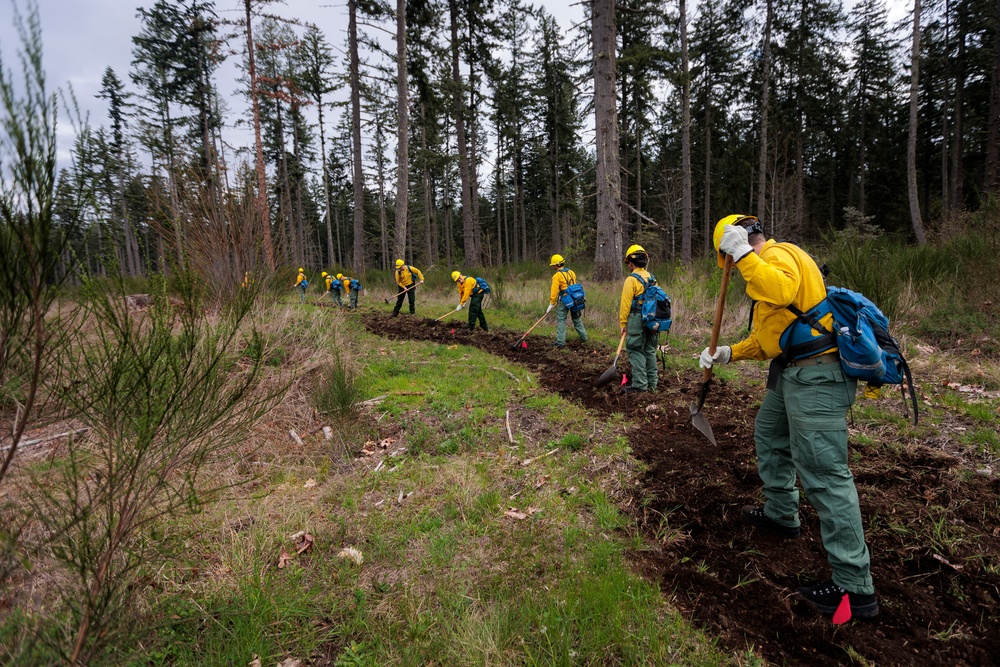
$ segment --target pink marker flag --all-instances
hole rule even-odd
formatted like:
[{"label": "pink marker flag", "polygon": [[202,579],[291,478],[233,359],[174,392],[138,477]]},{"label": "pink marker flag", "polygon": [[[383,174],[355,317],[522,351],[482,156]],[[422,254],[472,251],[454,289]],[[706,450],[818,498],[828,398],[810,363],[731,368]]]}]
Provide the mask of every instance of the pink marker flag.
[{"label": "pink marker flag", "polygon": [[527,349],[528,347],[528,345],[526,341],[522,341],[522,349]]},{"label": "pink marker flag", "polygon": [[627,375],[623,374],[622,377],[621,385],[624,386],[627,384],[628,380]]},{"label": "pink marker flag", "polygon": [[455,334],[455,330],[453,327],[450,332],[452,335]]},{"label": "pink marker flag", "polygon": [[835,625],[841,625],[851,620],[852,615],[849,598],[849,594],[845,593],[833,616],[832,623]]}]

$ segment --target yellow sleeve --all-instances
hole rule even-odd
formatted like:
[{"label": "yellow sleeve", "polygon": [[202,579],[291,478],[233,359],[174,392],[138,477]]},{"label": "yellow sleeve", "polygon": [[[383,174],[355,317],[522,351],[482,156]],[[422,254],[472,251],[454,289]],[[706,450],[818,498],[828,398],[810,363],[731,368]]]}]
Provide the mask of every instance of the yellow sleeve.
[{"label": "yellow sleeve", "polygon": [[619,323],[621,327],[625,327],[630,313],[634,297],[644,291],[641,283],[632,276],[628,276],[625,280],[623,287],[620,303],[619,316]]},{"label": "yellow sleeve", "polygon": [[562,288],[561,281],[562,273],[558,270],[553,276],[550,292],[550,304],[555,306],[559,293]]},{"label": "yellow sleeve", "polygon": [[394,272],[394,276],[395,282],[400,288],[405,287],[403,283],[402,275],[403,275],[402,269],[399,269]]},{"label": "yellow sleeve", "polygon": [[344,288],[345,296],[350,294],[350,283],[349,279],[345,279],[341,281]]},{"label": "yellow sleeve", "polygon": [[474,277],[468,277],[464,283],[463,287],[460,293],[462,297],[461,302],[463,305],[471,296],[474,288],[477,283]]},{"label": "yellow sleeve", "polygon": [[296,287],[301,284],[302,280],[304,279],[304,275],[300,273],[299,273],[296,280],[295,285]]},{"label": "yellow sleeve", "polygon": [[791,304],[799,290],[801,281],[797,264],[790,253],[772,246],[769,258],[765,261],[755,253],[750,253],[736,264],[747,284],[746,291],[751,299],[781,308]]},{"label": "yellow sleeve", "polygon": [[417,281],[418,282],[422,282],[424,279],[423,275],[420,271],[420,270],[414,267],[410,267],[412,274],[416,275]]}]

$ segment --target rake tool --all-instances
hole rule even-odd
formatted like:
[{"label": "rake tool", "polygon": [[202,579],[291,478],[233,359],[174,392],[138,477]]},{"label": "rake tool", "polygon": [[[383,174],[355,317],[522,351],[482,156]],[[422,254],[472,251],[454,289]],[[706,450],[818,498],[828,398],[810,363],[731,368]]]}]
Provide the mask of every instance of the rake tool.
[{"label": "rake tool", "polygon": [[[413,289],[418,285],[423,283],[423,281],[420,281],[401,291],[402,292],[397,292],[397,298],[402,294],[404,294],[409,291]],[[384,297],[384,301],[386,304],[390,303],[389,298]]]},{"label": "rake tool", "polygon": [[628,332],[622,332],[621,338],[616,353],[616,355],[610,367],[605,371],[604,371],[595,384],[595,387],[601,387],[618,378],[617,364],[627,333]]},{"label": "rake tool", "polygon": [[[711,367],[704,370],[702,383],[697,400],[691,403],[690,408],[692,423],[698,431],[705,435],[713,445],[717,444],[710,424],[705,416],[701,411],[707,397],[713,373],[713,369]],[[709,348],[710,354],[714,355],[720,334],[726,295],[733,264],[732,256],[727,254],[725,263],[719,295],[716,308]]]},{"label": "rake tool", "polygon": [[516,349],[526,338],[529,333],[535,328],[546,318],[550,311],[547,311],[542,317],[538,319],[535,324],[530,327],[519,339],[510,346],[511,349]]},{"label": "rake tool", "polygon": [[456,308],[456,309],[449,311],[440,317],[435,319],[436,323],[437,322],[441,321],[450,315],[456,312],[458,312],[459,308]]}]

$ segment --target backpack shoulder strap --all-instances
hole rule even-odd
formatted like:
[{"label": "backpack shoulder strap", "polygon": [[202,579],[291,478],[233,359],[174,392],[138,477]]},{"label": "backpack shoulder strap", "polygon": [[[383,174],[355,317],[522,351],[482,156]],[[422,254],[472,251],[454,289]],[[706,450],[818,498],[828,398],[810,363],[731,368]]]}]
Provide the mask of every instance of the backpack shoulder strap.
[{"label": "backpack shoulder strap", "polygon": [[648,283],[642,276],[635,272],[634,272],[629,275],[635,278],[639,281],[642,286],[644,290],[648,287]]},{"label": "backpack shoulder strap", "polygon": [[786,308],[794,314],[802,322],[809,325],[817,331],[824,334],[831,335],[833,334],[820,323],[818,314],[816,311],[825,299],[807,313],[804,312],[792,304],[787,305]]}]

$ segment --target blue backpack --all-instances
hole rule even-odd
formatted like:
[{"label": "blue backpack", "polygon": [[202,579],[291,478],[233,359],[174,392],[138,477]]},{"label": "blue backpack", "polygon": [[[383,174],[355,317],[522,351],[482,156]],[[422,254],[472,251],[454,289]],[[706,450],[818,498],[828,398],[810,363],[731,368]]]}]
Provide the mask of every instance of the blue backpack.
[{"label": "blue backpack", "polygon": [[574,278],[570,278],[568,269],[564,268],[559,270],[567,274],[568,286],[563,290],[561,290],[559,297],[562,304],[572,313],[578,313],[585,309],[586,305],[586,299],[585,292],[582,286],[577,283]]},{"label": "blue backpack", "polygon": [[351,279],[349,284],[352,291],[359,291],[363,289],[363,287],[359,280],[355,279]]},{"label": "blue backpack", "polygon": [[656,283],[655,277],[651,273],[649,283],[637,273],[629,274],[638,280],[644,289],[643,293],[633,298],[632,311],[640,313],[644,328],[654,332],[669,332],[672,322],[672,316],[671,301],[668,295]]},{"label": "blue backpack", "polygon": [[[897,342],[889,333],[889,320],[875,304],[863,295],[845,288],[827,287],[827,297],[806,314],[794,306],[787,306],[798,318],[782,333],[780,342],[785,359],[790,361],[815,355],[827,349],[838,348],[842,368],[845,376],[865,382],[873,387],[900,384],[908,385],[916,424],[918,419],[918,408],[911,372]],[[835,333],[829,331],[818,321],[831,312],[833,316]],[[823,335],[813,336],[813,330]]]},{"label": "blue backpack", "polygon": [[480,277],[476,277],[475,279],[477,283],[476,287],[473,290],[472,294],[491,294],[491,289],[488,283],[484,279]]},{"label": "blue backpack", "polygon": [[303,279],[299,284],[299,287],[303,289],[308,288],[309,284],[309,283],[308,279],[304,278]]},{"label": "blue backpack", "polygon": [[340,280],[334,279],[331,284],[331,289],[336,292],[342,291],[343,286]]}]

